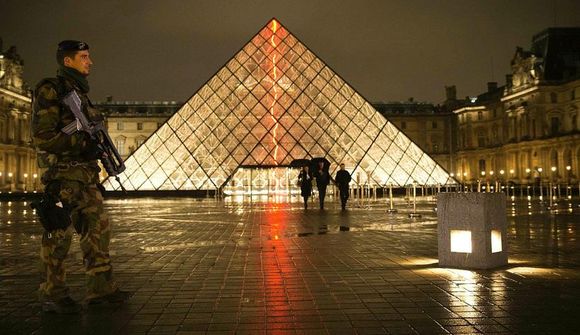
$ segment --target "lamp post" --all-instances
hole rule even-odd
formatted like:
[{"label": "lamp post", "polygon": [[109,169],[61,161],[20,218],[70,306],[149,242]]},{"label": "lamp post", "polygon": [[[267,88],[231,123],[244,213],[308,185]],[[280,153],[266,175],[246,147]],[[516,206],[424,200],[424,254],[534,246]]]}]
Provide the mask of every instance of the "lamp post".
[{"label": "lamp post", "polygon": [[[568,165],[566,167],[566,179],[567,177],[566,191],[567,199],[571,199],[571,190],[570,181],[571,167],[572,166]],[[1,173],[0,175],[1,177]]]},{"label": "lamp post", "polygon": [[463,183],[463,189],[465,192],[465,184],[467,177],[467,172],[464,172],[463,175],[463,181],[462,179]]},{"label": "lamp post", "polygon": [[[481,179],[479,179],[478,182],[478,192],[481,192]],[[485,171],[481,171],[481,178],[484,178],[485,176]]]},{"label": "lamp post", "polygon": [[543,191],[542,180],[542,176],[543,168],[539,167],[538,166],[537,171],[539,175],[539,185],[540,197],[539,195],[540,201],[543,201]]},{"label": "lamp post", "polygon": [[[492,169],[490,172],[490,178],[486,180],[487,182],[487,187],[486,191],[489,192],[491,192],[490,183],[490,179],[493,178],[494,172]],[[496,186],[495,188],[494,186],[494,192],[498,191],[497,190]]]},{"label": "lamp post", "polygon": [[[503,192],[502,187],[502,182],[503,176],[505,173],[506,172],[502,169],[498,172],[500,173],[500,177],[498,181],[498,191]],[[509,189],[506,191],[508,192],[507,195],[509,198]]]},{"label": "lamp post", "polygon": [[514,200],[515,196],[515,187],[514,189],[515,181],[514,176],[515,172],[514,169],[510,169],[509,172],[510,175],[509,180],[511,182],[507,184],[511,185],[512,191],[512,200]]},{"label": "lamp post", "polygon": [[531,170],[530,168],[526,168],[526,176],[527,184],[526,182],[527,190],[527,196],[529,201],[530,197],[529,191],[530,187],[529,185],[531,176],[530,177]]},{"label": "lamp post", "polygon": [[27,185],[28,173],[24,173],[23,177],[24,175],[24,193],[28,192],[27,191]]},{"label": "lamp post", "polygon": [[33,175],[33,185],[34,191],[37,191],[37,179],[38,175],[36,173],[34,174]]}]

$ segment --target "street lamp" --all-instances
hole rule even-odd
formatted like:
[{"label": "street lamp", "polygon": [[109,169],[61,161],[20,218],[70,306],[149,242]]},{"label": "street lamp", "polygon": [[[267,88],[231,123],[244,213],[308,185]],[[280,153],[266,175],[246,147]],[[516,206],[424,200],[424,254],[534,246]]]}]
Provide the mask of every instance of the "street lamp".
[{"label": "street lamp", "polygon": [[37,183],[36,181],[38,176],[35,172],[35,174],[33,174],[33,186],[35,192],[37,189]]},{"label": "street lamp", "polygon": [[531,175],[530,177],[531,170],[530,168],[526,168],[525,170],[526,174],[527,186],[527,194],[528,200],[530,199],[530,195],[529,193],[530,185],[529,187],[530,181]]},{"label": "street lamp", "polygon": [[[497,184],[497,189],[502,192],[503,192],[501,188],[502,186],[501,187],[503,176],[505,172],[503,169],[500,169],[499,174],[500,172],[500,177]],[[509,191],[508,189],[508,194],[507,194],[509,197]]]},{"label": "street lamp", "polygon": [[481,171],[481,179],[480,178],[478,181],[478,192],[481,192],[481,180],[483,178],[485,177],[485,171]]},{"label": "street lamp", "polygon": [[26,194],[27,190],[27,183],[28,173],[24,173],[24,191]]},{"label": "street lamp", "polygon": [[543,201],[543,191],[542,180],[542,176],[543,168],[538,166],[537,171],[539,175],[539,185],[540,197],[540,201]]},{"label": "street lamp", "polygon": [[[571,174],[571,166],[569,165],[566,166],[566,170],[567,186],[566,184],[567,192],[566,190],[567,198],[570,199],[571,199],[571,188],[570,184]],[[1,177],[1,173],[0,175]]]}]

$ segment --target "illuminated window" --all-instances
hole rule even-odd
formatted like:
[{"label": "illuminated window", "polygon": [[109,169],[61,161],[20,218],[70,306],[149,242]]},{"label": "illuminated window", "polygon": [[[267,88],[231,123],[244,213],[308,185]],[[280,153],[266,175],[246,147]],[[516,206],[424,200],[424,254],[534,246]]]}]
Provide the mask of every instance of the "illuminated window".
[{"label": "illuminated window", "polygon": [[471,253],[472,251],[471,231],[465,230],[450,230],[450,241],[451,245],[450,248],[451,252],[464,253]]},{"label": "illuminated window", "polygon": [[143,130],[143,123],[139,122],[137,124],[137,130]]},{"label": "illuminated window", "polygon": [[502,250],[502,242],[501,231],[497,230],[491,230],[491,245],[492,253],[501,252]]}]

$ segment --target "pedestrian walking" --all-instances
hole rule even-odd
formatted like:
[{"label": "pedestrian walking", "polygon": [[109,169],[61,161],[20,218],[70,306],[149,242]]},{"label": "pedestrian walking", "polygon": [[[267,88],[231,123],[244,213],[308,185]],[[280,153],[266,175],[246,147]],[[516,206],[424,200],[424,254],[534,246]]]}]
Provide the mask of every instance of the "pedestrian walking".
[{"label": "pedestrian walking", "polygon": [[339,190],[341,203],[341,207],[343,211],[346,209],[346,204],[349,197],[349,184],[352,179],[350,173],[345,170],[345,164],[341,162],[340,166],[340,170],[336,173],[335,181],[337,185]]},{"label": "pedestrian walking", "polygon": [[312,192],[312,177],[309,170],[309,165],[304,165],[306,166],[303,166],[301,171],[298,177],[298,183],[301,189],[301,196],[303,197],[304,201],[304,209],[308,209],[308,198],[311,196]]}]

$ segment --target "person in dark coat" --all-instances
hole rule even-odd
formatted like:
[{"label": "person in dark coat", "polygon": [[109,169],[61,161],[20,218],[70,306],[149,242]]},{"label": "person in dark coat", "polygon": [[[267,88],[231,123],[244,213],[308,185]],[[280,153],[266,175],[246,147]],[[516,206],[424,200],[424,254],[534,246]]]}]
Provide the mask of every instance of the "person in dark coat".
[{"label": "person in dark coat", "polygon": [[335,181],[339,189],[340,194],[341,204],[342,210],[345,210],[347,201],[349,196],[349,184],[352,178],[349,172],[345,170],[345,164],[341,162],[340,166],[340,170],[336,173]]},{"label": "person in dark coat", "polygon": [[307,209],[308,207],[308,199],[311,195],[312,191],[312,177],[309,171],[309,166],[305,165],[302,169],[298,177],[298,183],[301,189],[301,196],[303,197],[304,201],[304,208]]},{"label": "person in dark coat", "polygon": [[320,209],[324,209],[324,203],[326,192],[327,187],[331,180],[331,178],[328,169],[324,167],[324,162],[320,161],[319,160],[317,169],[314,172],[314,176],[316,180],[317,189],[319,193]]}]

